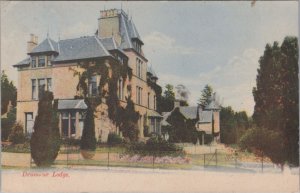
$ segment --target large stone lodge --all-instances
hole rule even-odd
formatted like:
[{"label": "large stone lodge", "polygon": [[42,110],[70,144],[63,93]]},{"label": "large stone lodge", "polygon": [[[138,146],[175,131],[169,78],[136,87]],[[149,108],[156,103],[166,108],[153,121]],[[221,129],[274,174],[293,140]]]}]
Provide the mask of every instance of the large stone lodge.
[{"label": "large stone lodge", "polygon": [[[78,77],[74,75],[74,71],[81,71],[80,62],[87,60],[100,60],[104,65],[109,66],[117,61],[118,65],[123,65],[127,62],[132,71],[132,77],[129,81],[128,77],[123,83],[122,77],[118,82],[118,97],[122,106],[126,105],[125,97],[130,96],[135,105],[135,110],[139,112],[140,116],[138,121],[139,135],[140,138],[144,138],[143,129],[146,124],[149,128],[149,132],[160,133],[160,128],[162,117],[156,110],[156,93],[149,83],[157,85],[158,78],[153,70],[149,65],[142,48],[144,44],[133,22],[123,10],[112,9],[108,10],[100,11],[100,17],[98,20],[98,29],[94,36],[87,36],[71,39],[67,39],[55,41],[47,35],[47,38],[39,43],[38,38],[32,34],[28,43],[27,58],[15,65],[18,70],[17,121],[23,124],[25,133],[29,134],[33,132],[34,121],[37,114],[39,96],[43,90],[52,91],[55,99],[58,99],[59,121],[60,133],[62,137],[67,137],[80,138],[83,127],[83,113],[87,107],[83,99],[75,99],[77,92]],[[119,132],[117,128],[108,117],[107,108],[107,104],[103,103],[97,107],[97,114],[95,118],[95,130],[97,139],[106,142],[109,132]],[[88,95],[91,96],[97,94],[97,89],[100,79],[99,75],[95,74],[88,81]],[[132,85],[129,91],[127,85]]]}]

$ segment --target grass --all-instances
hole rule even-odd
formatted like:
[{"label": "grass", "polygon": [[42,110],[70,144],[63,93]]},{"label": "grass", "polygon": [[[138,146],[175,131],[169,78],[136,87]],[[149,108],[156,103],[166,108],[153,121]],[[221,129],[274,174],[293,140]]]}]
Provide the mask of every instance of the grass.
[{"label": "grass", "polygon": [[65,160],[57,160],[56,162],[55,160],[55,165],[68,165],[87,166],[100,166],[109,167],[124,167],[143,168],[150,168],[169,169],[188,169],[192,168],[192,165],[188,164],[161,164],[155,163],[153,166],[153,163],[147,163],[133,162],[117,161],[113,161],[109,162],[109,166],[107,160],[69,160],[68,162]]}]

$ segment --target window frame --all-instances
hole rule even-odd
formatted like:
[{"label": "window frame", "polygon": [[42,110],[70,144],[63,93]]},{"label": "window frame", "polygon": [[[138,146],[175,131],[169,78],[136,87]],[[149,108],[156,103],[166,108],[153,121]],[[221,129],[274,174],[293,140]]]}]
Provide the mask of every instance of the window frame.
[{"label": "window frame", "polygon": [[[45,67],[46,65],[46,56],[38,56],[38,67]],[[44,62],[41,62],[42,61]],[[41,65],[42,64],[44,65]]]}]

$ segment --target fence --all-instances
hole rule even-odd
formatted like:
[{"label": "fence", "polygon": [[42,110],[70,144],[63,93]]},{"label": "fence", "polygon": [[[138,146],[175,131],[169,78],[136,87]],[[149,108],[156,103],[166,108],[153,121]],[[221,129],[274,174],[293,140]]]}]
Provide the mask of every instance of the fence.
[{"label": "fence", "polygon": [[[150,168],[190,169],[194,169],[216,167],[221,167],[243,169],[249,169],[263,172],[265,167],[270,169],[274,168],[274,164],[267,164],[263,162],[249,163],[241,161],[239,156],[236,152],[230,153],[217,149],[213,152],[190,154],[192,153],[181,154],[177,152],[166,151],[152,152],[148,152],[144,155],[130,153],[125,148],[119,147],[112,147],[106,146],[96,149],[95,154],[91,159],[84,159],[81,153],[79,146],[71,146],[63,145],[54,163],[56,165],[60,167],[66,167],[68,168],[84,166],[98,166],[110,168],[111,167],[127,167]],[[31,158],[30,167],[35,166],[35,165]]]}]

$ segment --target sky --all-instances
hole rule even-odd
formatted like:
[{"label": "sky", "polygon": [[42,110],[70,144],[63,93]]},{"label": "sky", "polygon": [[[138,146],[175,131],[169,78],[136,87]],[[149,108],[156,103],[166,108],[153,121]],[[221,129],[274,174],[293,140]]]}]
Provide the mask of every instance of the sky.
[{"label": "sky", "polygon": [[256,77],[259,57],[263,54],[265,45],[277,41],[281,44],[285,36],[298,36],[298,1],[292,1],[257,1],[253,7],[250,1],[232,1],[228,2],[216,1],[209,2],[205,1],[180,2],[176,1],[169,2],[165,1],[159,2],[109,2],[105,1],[91,2],[9,2],[1,1],[1,67],[13,82],[18,85],[17,72],[13,65],[26,58],[27,41],[29,40],[29,34],[33,33],[39,37],[39,42],[46,38],[48,32],[53,40],[74,38],[82,36],[93,35],[97,29],[97,24],[101,9],[122,8],[132,18],[144,43],[143,50],[148,61],[148,65],[152,66],[159,78],[158,83],[163,87],[168,83],[175,86],[179,84],[185,85],[190,92],[189,105],[196,105],[201,95],[201,91],[207,83],[212,86],[223,106],[231,106],[236,111],[246,111],[250,117],[253,113],[254,103],[252,89],[256,84]]}]

